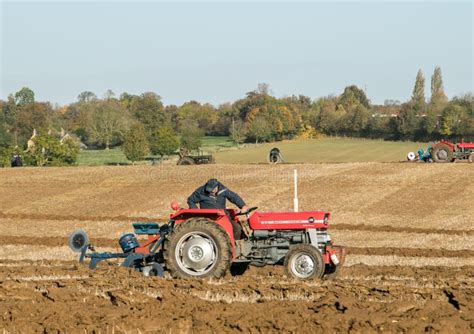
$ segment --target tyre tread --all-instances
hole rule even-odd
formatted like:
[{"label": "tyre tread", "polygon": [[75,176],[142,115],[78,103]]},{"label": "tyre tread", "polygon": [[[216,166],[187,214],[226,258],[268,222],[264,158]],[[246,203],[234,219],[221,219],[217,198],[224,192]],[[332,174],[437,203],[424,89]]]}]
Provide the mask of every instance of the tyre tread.
[{"label": "tyre tread", "polygon": [[[442,143],[435,145],[432,150],[431,155],[431,156],[435,163],[448,163],[453,161],[454,160],[453,155],[454,155],[452,150],[451,149],[447,144]],[[445,149],[448,153],[447,159],[443,160],[438,159],[437,154],[438,151],[442,149]]]},{"label": "tyre tread", "polygon": [[291,271],[290,264],[290,260],[293,255],[300,252],[305,252],[311,254],[315,259],[317,263],[318,269],[312,275],[302,280],[309,280],[313,279],[320,278],[324,275],[325,265],[321,253],[318,249],[311,245],[307,244],[298,244],[300,245],[293,246],[286,255],[284,259],[284,264],[285,272],[287,276],[292,278],[301,279],[301,278],[295,276]]}]

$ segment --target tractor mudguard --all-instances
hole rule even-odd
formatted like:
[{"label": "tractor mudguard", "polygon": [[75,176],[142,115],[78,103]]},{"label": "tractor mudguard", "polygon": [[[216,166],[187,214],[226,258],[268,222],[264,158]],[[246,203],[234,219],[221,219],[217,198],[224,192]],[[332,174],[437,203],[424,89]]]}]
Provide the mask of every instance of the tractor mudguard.
[{"label": "tractor mudguard", "polygon": [[440,140],[440,141],[433,145],[433,149],[434,147],[435,149],[436,145],[441,144],[448,145],[446,146],[450,147],[451,151],[455,151],[456,146],[455,144],[444,140]]}]

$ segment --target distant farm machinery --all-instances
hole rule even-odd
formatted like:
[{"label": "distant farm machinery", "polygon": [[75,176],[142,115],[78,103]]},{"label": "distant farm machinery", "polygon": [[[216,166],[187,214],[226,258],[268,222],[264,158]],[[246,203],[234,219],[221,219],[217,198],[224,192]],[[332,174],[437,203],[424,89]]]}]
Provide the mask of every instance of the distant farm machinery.
[{"label": "distant farm machinery", "polygon": [[474,142],[466,142],[462,141],[459,143],[452,143],[444,140],[440,140],[442,141],[436,142],[432,145],[428,146],[427,150],[420,149],[417,153],[413,152],[409,152],[407,156],[408,161],[420,161],[427,162],[446,163],[453,162],[457,160],[467,160],[471,163],[474,162]]},{"label": "distant farm machinery", "polygon": [[203,152],[199,150],[198,155],[193,155],[189,154],[189,151],[185,149],[181,149],[179,153],[179,158],[177,162],[177,165],[186,165],[207,164],[213,164],[215,163],[215,159],[213,155],[205,155],[201,153]]},{"label": "distant farm machinery", "polygon": [[272,148],[269,153],[267,159],[268,163],[273,164],[285,163],[283,156],[281,152],[278,148],[274,147],[276,148]]}]

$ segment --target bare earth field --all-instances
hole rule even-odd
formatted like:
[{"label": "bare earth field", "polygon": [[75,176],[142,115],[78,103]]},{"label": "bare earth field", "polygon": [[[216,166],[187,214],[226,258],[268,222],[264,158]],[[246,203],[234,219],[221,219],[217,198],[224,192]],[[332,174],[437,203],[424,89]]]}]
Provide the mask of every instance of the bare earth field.
[{"label": "bare earth field", "polygon": [[[271,332],[285,333],[344,332],[418,332],[473,333],[474,327],[474,166],[466,163],[445,164],[345,163],[341,164],[263,165],[163,166],[0,169],[0,330],[6,333],[32,332],[111,333]],[[349,253],[344,268],[336,279],[328,281],[297,282],[286,278],[281,267],[252,268],[242,275],[204,281],[147,278],[111,263],[93,271],[76,263],[77,256],[66,247],[68,234],[79,227],[86,230],[95,245],[104,250],[118,250],[118,235],[131,230],[131,222],[136,220],[165,221],[170,212],[168,203],[174,198],[184,205],[187,195],[210,177],[217,177],[231,189],[240,193],[247,203],[263,211],[292,210],[292,175],[294,167],[298,169],[300,180],[300,210],[327,210],[332,212],[332,237],[339,244],[347,246]]]}]

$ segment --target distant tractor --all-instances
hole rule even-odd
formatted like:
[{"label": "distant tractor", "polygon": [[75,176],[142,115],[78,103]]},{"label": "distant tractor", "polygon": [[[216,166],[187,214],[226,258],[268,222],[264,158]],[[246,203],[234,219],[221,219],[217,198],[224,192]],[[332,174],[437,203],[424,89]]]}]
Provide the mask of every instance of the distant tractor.
[{"label": "distant tractor", "polygon": [[213,164],[215,163],[215,159],[213,155],[203,155],[201,151],[200,151],[198,155],[190,155],[188,151],[183,149],[181,149],[179,153],[180,158],[179,159],[177,163],[177,165],[186,165],[207,164]]},{"label": "distant tractor", "polygon": [[471,163],[474,162],[474,142],[469,142],[469,143],[462,141],[456,144],[443,140],[433,145],[431,151],[431,156],[434,162],[442,163],[453,162],[456,160],[467,160]]},{"label": "distant tractor", "polygon": [[407,157],[409,161],[416,161],[418,160],[426,162],[446,163],[453,162],[456,160],[467,160],[471,163],[474,162],[474,143],[469,141],[469,143],[462,141],[459,143],[452,143],[444,140],[440,140],[442,141],[436,142],[432,145],[431,144],[425,152],[421,148],[416,155],[414,152],[409,152]]}]

